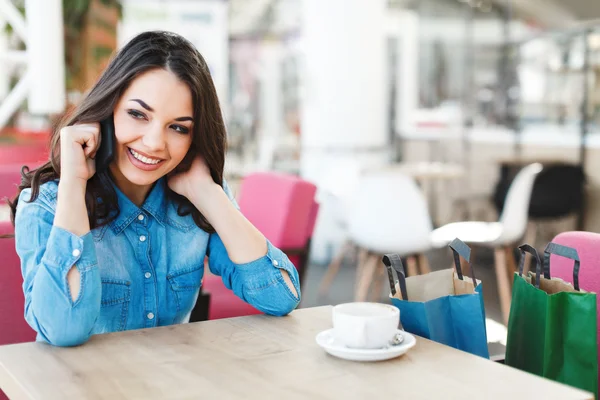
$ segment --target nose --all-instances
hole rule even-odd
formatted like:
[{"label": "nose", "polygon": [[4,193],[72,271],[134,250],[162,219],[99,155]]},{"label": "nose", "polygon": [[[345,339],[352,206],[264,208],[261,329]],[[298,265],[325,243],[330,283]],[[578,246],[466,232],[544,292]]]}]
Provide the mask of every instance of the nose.
[{"label": "nose", "polygon": [[166,132],[161,126],[157,124],[146,131],[142,138],[142,142],[147,150],[153,152],[160,152],[165,150],[166,146]]}]

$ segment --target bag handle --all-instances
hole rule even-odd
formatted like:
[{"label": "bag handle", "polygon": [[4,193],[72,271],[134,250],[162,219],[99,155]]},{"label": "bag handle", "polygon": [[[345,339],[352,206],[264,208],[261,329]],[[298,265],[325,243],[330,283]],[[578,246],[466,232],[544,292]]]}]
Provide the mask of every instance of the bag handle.
[{"label": "bag handle", "polygon": [[518,247],[521,253],[521,257],[519,265],[519,276],[522,276],[523,271],[525,262],[526,253],[530,253],[535,263],[536,276],[536,280],[535,287],[539,289],[540,283],[540,279],[542,264],[538,253],[536,249],[531,246],[527,244],[524,244]]},{"label": "bag handle", "polygon": [[575,290],[580,291],[578,278],[580,267],[580,262],[578,254],[576,249],[551,242],[546,246],[544,253],[544,278],[550,279],[550,255],[553,254],[574,260],[573,277],[573,285]]},{"label": "bag handle", "polygon": [[449,246],[453,252],[455,268],[457,272],[458,276],[460,280],[464,280],[460,260],[460,255],[469,263],[471,272],[471,278],[475,287],[477,285],[476,282],[475,272],[473,267],[470,263],[471,250],[469,246],[456,237],[449,245]]},{"label": "bag handle", "polygon": [[403,300],[408,300],[404,270],[404,268],[400,256],[397,254],[385,254],[382,260],[387,270],[391,293],[394,297],[396,294],[396,281],[393,275],[395,271],[398,278],[398,282]]}]

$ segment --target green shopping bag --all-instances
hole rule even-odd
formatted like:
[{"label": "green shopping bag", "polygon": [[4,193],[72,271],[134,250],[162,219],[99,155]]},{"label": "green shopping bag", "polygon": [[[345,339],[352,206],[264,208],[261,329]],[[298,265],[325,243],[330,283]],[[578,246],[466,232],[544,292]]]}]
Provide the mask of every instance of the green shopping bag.
[{"label": "green shopping bag", "polygon": [[[505,364],[537,375],[591,392],[598,396],[598,368],[596,294],[580,290],[578,280],[580,265],[578,255],[575,249],[553,243],[549,243],[545,250],[543,269],[543,277],[541,276],[542,264],[535,249],[528,245],[520,245],[521,259],[518,273],[514,274],[512,298],[509,321]],[[550,254],[554,254],[574,260],[573,282],[574,286],[557,278],[550,278]],[[535,263],[535,273],[529,272],[527,276],[523,276],[523,267],[526,252],[530,253]]]}]

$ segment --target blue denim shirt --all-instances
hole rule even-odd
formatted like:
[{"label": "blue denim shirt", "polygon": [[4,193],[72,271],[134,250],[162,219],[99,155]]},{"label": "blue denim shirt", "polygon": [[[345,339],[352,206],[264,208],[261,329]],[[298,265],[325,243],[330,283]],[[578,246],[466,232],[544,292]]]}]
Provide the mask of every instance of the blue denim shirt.
[{"label": "blue denim shirt", "polygon": [[[154,187],[141,207],[136,207],[115,185],[120,213],[115,220],[80,237],[53,225],[57,199],[58,181],[49,182],[42,185],[37,199],[29,204],[31,189],[26,189],[20,195],[15,223],[16,250],[21,260],[26,320],[37,333],[37,340],[60,346],[69,346],[81,344],[94,334],[175,324],[186,322],[196,302],[204,273],[204,258],[208,255],[211,272],[222,277],[224,284],[243,300],[265,313],[280,316],[287,314],[297,307],[299,300],[285,283],[280,269],[287,271],[299,296],[299,279],[296,269],[284,253],[267,241],[268,252],[264,257],[246,264],[236,264],[231,261],[218,234],[209,234],[196,226],[190,215],[182,217],[177,214],[177,206],[165,197],[166,182],[163,177]],[[81,274],[80,295],[73,302],[68,285],[67,273],[74,264]],[[235,202],[226,183],[223,188],[231,200]]]}]

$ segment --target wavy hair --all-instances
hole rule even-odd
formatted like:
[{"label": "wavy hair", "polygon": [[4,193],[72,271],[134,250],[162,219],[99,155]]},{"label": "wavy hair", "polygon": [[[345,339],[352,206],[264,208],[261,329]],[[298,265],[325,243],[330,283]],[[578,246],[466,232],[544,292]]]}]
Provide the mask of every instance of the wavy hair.
[{"label": "wavy hair", "polygon": [[[177,167],[175,172],[181,172],[189,169],[193,160],[199,155],[203,157],[215,182],[222,186],[226,140],[226,130],[216,91],[207,65],[201,54],[188,40],[174,33],[161,31],[152,31],[139,34],[114,55],[109,64],[98,80],[72,112],[65,116],[52,131],[50,139],[50,154],[49,161],[33,171],[26,166],[21,169],[22,181],[13,200],[9,202],[11,210],[11,220],[14,225],[19,195],[23,189],[31,188],[31,202],[39,196],[40,185],[53,180],[60,179],[60,132],[63,127],[81,123],[89,123],[102,121],[111,115],[121,96],[135,78],[148,71],[156,69],[164,69],[172,72],[189,87],[193,98],[194,119],[192,144],[184,159]],[[119,212],[115,190],[108,182],[110,171],[97,173],[88,180],[85,197],[89,220],[91,229],[105,225],[115,219]],[[167,196],[178,203],[178,215],[183,216],[191,214],[197,226],[206,231],[212,233],[214,229],[203,215],[184,197],[167,188]]]}]

